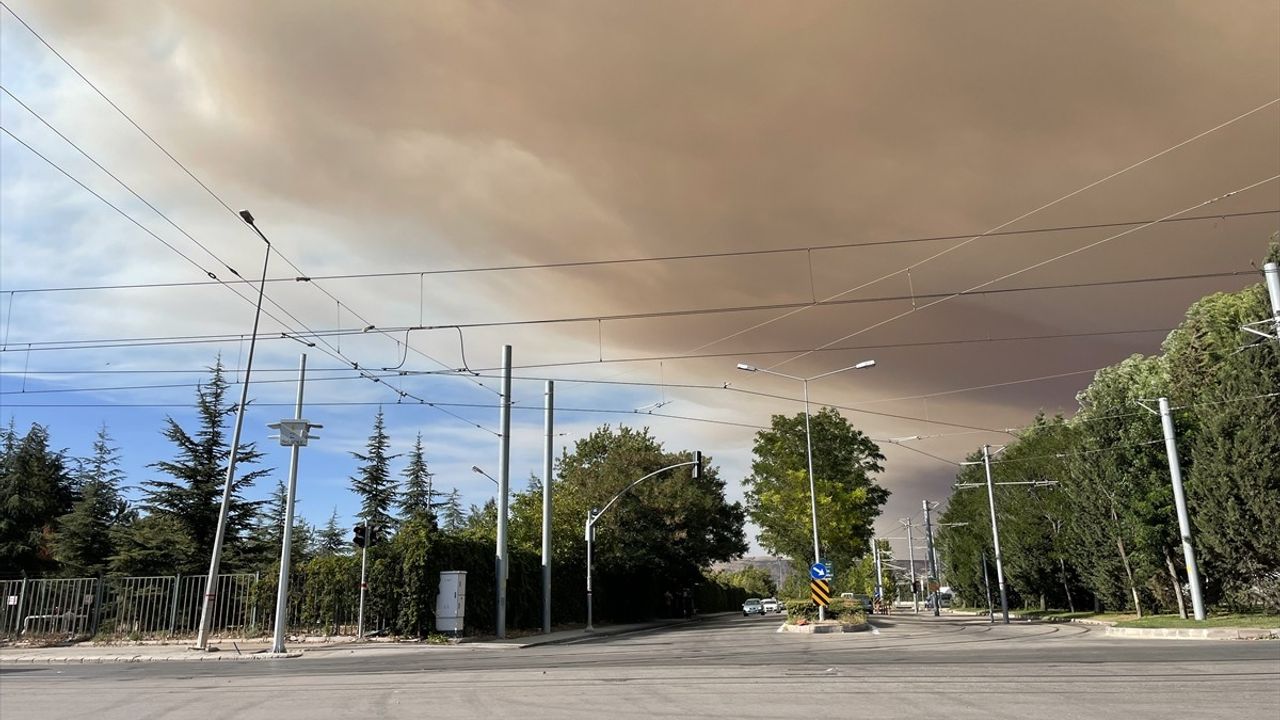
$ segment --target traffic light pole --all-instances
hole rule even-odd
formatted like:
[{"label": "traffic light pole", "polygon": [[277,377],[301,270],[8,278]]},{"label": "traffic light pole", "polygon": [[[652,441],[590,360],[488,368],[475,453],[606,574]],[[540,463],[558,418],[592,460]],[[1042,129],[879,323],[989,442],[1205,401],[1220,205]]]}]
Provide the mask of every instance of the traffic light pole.
[{"label": "traffic light pole", "polygon": [[[367,535],[365,544],[361,549],[361,570],[359,590],[357,637],[364,638],[364,620],[365,602],[367,586],[366,578],[367,566],[367,547],[371,536]],[[366,530],[370,527],[366,524]]]}]

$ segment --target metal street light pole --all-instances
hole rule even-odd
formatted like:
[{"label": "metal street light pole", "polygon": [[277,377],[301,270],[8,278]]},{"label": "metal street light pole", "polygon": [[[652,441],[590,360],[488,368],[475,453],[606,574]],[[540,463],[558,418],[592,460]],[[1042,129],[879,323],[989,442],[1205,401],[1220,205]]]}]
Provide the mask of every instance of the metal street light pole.
[{"label": "metal street light pole", "polygon": [[[806,450],[811,507],[811,522],[813,539],[814,563],[821,563],[821,556],[817,521],[815,481],[814,477],[809,392],[808,386],[809,382],[849,370],[870,368],[876,365],[876,360],[865,360],[854,365],[807,378],[798,377],[742,363],[737,363],[737,369],[749,372],[761,372],[801,382],[803,386],[806,442]],[[819,605],[819,620],[825,620],[825,608]]]},{"label": "metal street light pole", "polygon": [[257,226],[251,213],[247,210],[241,210],[238,215],[254,230],[267,246],[264,256],[263,268],[240,398],[231,441],[227,470],[224,482],[223,495],[203,597],[196,649],[205,650],[212,619],[222,552],[233,487],[239,444],[243,423],[264,293],[271,248],[270,242]]},{"label": "metal street light pole", "polygon": [[694,480],[701,479],[702,451],[695,451],[694,460],[673,464],[656,470],[634,481],[615,495],[599,510],[594,509],[589,510],[585,525],[585,538],[587,547],[586,568],[587,616],[587,631],[593,631],[593,552],[595,529],[595,525],[599,518],[625,494],[637,485],[646,480],[669,470],[681,467],[692,466]]}]

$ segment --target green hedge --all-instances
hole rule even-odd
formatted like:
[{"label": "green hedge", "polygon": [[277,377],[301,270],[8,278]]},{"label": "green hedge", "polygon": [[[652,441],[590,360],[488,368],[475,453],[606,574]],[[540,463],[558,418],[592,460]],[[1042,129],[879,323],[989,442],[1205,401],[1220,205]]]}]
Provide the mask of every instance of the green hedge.
[{"label": "green hedge", "polygon": [[[834,619],[847,624],[854,624],[866,622],[866,617],[859,604],[853,600],[845,598],[833,598],[830,602],[826,613],[827,619]],[[787,612],[787,623],[796,624],[802,619],[808,622],[814,622],[818,620],[818,605],[809,598],[785,600],[784,605]]]}]

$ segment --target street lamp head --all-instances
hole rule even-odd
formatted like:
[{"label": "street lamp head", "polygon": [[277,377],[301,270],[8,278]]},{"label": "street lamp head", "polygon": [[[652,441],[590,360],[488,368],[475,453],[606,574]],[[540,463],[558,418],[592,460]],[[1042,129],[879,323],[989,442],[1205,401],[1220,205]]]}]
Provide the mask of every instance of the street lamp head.
[{"label": "street lamp head", "polygon": [[250,225],[254,225],[255,220],[253,216],[250,211],[246,209],[241,209],[238,214],[241,218],[245,222]]},{"label": "street lamp head", "polygon": [[749,372],[755,372],[759,369],[747,363],[737,363],[737,369]]},{"label": "street lamp head", "polygon": [[474,472],[478,474],[484,474],[483,470],[477,466],[473,465],[471,469]]},{"label": "street lamp head", "polygon": [[875,360],[867,360],[857,363],[854,367],[854,369],[864,369],[873,367],[877,364]]}]

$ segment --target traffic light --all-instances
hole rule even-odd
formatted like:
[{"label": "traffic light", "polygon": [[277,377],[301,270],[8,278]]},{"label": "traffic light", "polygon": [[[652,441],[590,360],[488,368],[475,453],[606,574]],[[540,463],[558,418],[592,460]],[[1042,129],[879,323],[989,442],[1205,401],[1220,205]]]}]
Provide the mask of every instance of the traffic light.
[{"label": "traffic light", "polygon": [[367,529],[365,525],[358,525],[353,527],[354,533],[353,543],[358,547],[363,548],[367,545]]},{"label": "traffic light", "polygon": [[699,450],[695,452],[695,458],[694,456],[695,463],[692,469],[692,477],[694,480],[698,480],[702,478],[702,462],[703,464],[702,452]]}]

